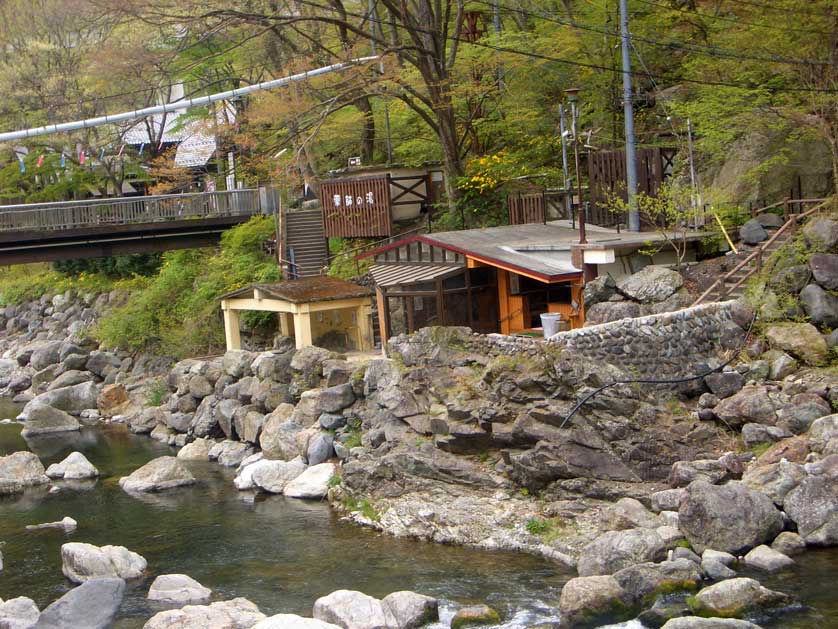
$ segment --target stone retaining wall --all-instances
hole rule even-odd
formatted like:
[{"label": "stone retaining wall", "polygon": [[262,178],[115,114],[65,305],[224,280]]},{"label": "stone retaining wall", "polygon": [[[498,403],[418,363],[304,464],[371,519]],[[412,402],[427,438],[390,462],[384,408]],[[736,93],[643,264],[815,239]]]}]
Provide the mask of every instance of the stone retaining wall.
[{"label": "stone retaining wall", "polygon": [[540,339],[492,334],[474,334],[467,328],[434,328],[422,330],[411,336],[400,335],[391,340],[390,349],[398,353],[409,364],[431,363],[448,364],[463,352],[490,356],[521,355],[538,356],[557,348],[572,355],[611,364],[631,376],[666,378],[697,374],[709,365],[717,365],[723,352],[738,347],[745,334],[743,316],[733,316],[737,307],[733,301],[707,304],[672,312],[616,321],[556,334],[546,344]]}]

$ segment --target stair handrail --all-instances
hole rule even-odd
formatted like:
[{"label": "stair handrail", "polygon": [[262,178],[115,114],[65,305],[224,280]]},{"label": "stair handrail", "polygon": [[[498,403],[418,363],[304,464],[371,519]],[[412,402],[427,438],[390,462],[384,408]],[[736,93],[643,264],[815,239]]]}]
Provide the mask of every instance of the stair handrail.
[{"label": "stair handrail", "polygon": [[[724,286],[729,279],[756,258],[761,260],[763,252],[789,229],[798,223],[800,219],[804,219],[815,213],[824,207],[829,199],[801,199],[799,200],[785,200],[773,206],[786,205],[794,202],[803,203],[818,202],[816,206],[800,214],[793,214],[766,242],[762,243],[733,269],[717,280],[698,297],[692,305],[698,305],[720,286]],[[737,282],[725,291],[722,296],[737,288],[757,271],[760,270],[761,264],[759,264]],[[763,210],[773,207],[768,206]]]}]

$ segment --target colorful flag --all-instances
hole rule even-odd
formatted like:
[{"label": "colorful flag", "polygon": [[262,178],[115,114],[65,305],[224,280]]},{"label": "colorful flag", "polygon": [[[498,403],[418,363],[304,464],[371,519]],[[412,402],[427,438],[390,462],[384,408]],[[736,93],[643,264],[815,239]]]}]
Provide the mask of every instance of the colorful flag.
[{"label": "colorful flag", "polygon": [[45,158],[44,154],[41,154],[38,159],[37,162],[37,167],[40,168],[43,164]]},{"label": "colorful flag", "polygon": [[83,149],[80,153],[79,158],[79,163],[80,165],[84,165],[86,161],[86,154],[84,150]]}]

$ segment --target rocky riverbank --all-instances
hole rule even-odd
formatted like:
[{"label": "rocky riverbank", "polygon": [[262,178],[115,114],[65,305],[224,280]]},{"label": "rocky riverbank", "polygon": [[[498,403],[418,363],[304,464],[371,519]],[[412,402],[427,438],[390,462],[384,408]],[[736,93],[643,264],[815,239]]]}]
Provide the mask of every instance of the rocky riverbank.
[{"label": "rocky riverbank", "polygon": [[[795,608],[800,602],[736,573],[744,569],[775,573],[805,559],[806,548],[838,543],[838,377],[830,360],[835,336],[822,316],[805,321],[768,321],[746,340],[752,317],[746,306],[734,304],[608,323],[550,344],[480,336],[459,328],[431,328],[390,340],[386,357],[356,361],[320,348],[295,349],[290,340],[280,338],[269,352],[234,351],[212,359],[179,361],[156,388],[146,376],[158,363],[96,348],[84,335],[86,318],[79,303],[65,307],[63,295],[23,309],[47,320],[43,327],[21,328],[19,310],[4,312],[8,330],[3,357],[5,387],[27,403],[20,417],[27,435],[77,429],[80,421],[125,422],[130,429],[180,449],[175,457],[158,458],[119,481],[125,492],[166,491],[198,481],[182,462],[208,459],[236,470],[235,488],[302,499],[327,499],[352,522],[398,536],[539,554],[576,569],[579,575],[563,588],[560,605],[562,625],[572,627],[638,617],[649,627],[755,626],[744,620],[707,626],[699,616],[753,619]],[[0,459],[0,486],[6,493],[49,482],[49,471],[23,452]],[[653,368],[657,360],[663,377],[712,372],[674,386],[630,382],[608,388],[590,400],[567,422],[571,410],[592,390]],[[830,285],[833,253],[819,253],[799,299]],[[93,474],[77,456],[52,472]],[[345,627],[379,627],[371,616],[356,621],[320,619]],[[835,251],[838,231],[826,225],[818,233],[836,233],[835,243],[818,246]]]}]

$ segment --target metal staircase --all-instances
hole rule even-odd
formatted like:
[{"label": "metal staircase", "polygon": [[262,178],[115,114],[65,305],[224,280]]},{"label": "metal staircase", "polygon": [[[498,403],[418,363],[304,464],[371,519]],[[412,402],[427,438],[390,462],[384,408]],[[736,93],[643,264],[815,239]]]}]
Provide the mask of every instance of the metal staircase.
[{"label": "metal staircase", "polygon": [[283,217],[284,239],[284,256],[287,260],[287,272],[290,279],[315,276],[321,275],[328,262],[328,245],[324,230],[322,210],[318,209],[310,210],[293,210],[285,212]]},{"label": "metal staircase", "polygon": [[[705,292],[700,295],[693,305],[741,298],[744,294],[748,279],[762,271],[765,263],[773,253],[778,250],[795,235],[799,226],[823,207],[826,199],[811,199],[791,200],[786,200],[757,211],[759,213],[783,206],[785,222],[768,240],[761,244],[730,271],[712,284]],[[816,203],[816,206],[804,212],[794,213],[791,209],[795,203],[799,209],[810,203]]]}]

